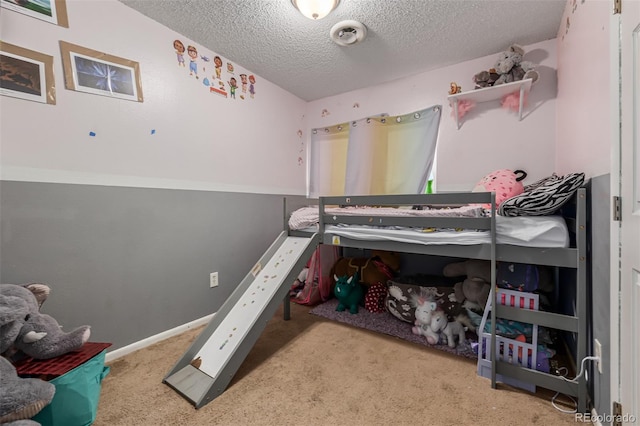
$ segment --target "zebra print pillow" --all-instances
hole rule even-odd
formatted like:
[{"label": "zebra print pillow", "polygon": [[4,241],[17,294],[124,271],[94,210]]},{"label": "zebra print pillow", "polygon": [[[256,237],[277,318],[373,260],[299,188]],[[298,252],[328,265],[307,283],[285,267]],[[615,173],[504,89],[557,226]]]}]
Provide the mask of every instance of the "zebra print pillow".
[{"label": "zebra print pillow", "polygon": [[560,177],[553,175],[529,186],[531,188],[519,195],[506,200],[501,203],[498,210],[498,214],[504,216],[532,216],[551,215],[570,199],[571,196],[583,185],[585,177],[584,173],[572,173]]}]

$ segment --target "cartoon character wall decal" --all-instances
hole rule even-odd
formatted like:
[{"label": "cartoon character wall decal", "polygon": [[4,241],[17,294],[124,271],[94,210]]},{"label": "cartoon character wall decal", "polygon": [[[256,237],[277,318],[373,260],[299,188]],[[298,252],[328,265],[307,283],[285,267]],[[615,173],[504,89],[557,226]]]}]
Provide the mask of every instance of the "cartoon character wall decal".
[{"label": "cartoon character wall decal", "polygon": [[247,91],[248,82],[247,75],[247,74],[242,73],[244,74],[240,74],[241,84],[242,92],[241,99],[244,99],[244,95]]},{"label": "cartoon character wall decal", "polygon": [[229,80],[228,84],[230,89],[230,97],[234,99],[235,99],[235,94],[237,87],[237,82],[235,78],[233,77]]},{"label": "cartoon character wall decal", "polygon": [[177,57],[178,66],[182,66],[183,67],[185,66],[185,62],[184,55],[185,49],[184,45],[180,40],[176,39],[173,43],[173,46],[175,50]]},{"label": "cartoon character wall decal", "polygon": [[[209,57],[200,55],[200,59],[202,59],[205,63],[210,62],[210,58]],[[202,71],[205,72],[206,72],[206,69],[203,63]]]},{"label": "cartoon character wall decal", "polygon": [[249,78],[249,84],[250,82],[249,89],[250,96],[253,100],[255,93],[255,89],[254,84],[255,86],[256,79],[254,75],[249,75],[248,80]]},{"label": "cartoon character wall decal", "polygon": [[198,53],[196,47],[189,45],[187,49],[188,54],[190,58],[190,75],[194,75],[195,74],[197,80],[198,78],[197,63]]},{"label": "cartoon character wall decal", "polygon": [[216,78],[219,80],[221,80],[222,65],[223,65],[222,58],[221,60],[220,56],[215,56],[214,59],[215,70]]},{"label": "cartoon character wall decal", "polygon": [[[204,87],[208,88],[208,92],[217,94],[227,98],[231,98],[236,99],[236,94],[241,88],[240,99],[245,100],[248,92],[252,100],[255,96],[255,89],[256,77],[247,73],[243,70],[239,70],[238,75],[234,74],[234,65],[230,62],[226,62],[226,69],[223,73],[223,68],[224,62],[221,56],[217,55],[213,55],[199,54],[198,49],[195,45],[185,45],[180,39],[175,39],[172,44],[178,65],[186,68],[186,63],[185,52],[189,57],[189,74],[199,80],[199,71],[203,75],[202,82]],[[206,64],[213,61],[214,68],[214,72],[209,71],[209,76],[207,74]],[[202,64],[198,63],[202,60]]]}]

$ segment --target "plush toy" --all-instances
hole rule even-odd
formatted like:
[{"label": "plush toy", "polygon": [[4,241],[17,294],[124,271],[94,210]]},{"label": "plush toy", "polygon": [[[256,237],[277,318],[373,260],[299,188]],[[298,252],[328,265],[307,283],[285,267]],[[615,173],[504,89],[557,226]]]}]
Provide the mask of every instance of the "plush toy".
[{"label": "plush toy", "polygon": [[456,283],[454,286],[455,297],[460,302],[470,302],[479,305],[479,309],[484,309],[491,289],[491,262],[484,260],[469,259],[464,261],[451,263],[447,265],[443,268],[443,275],[447,277],[465,277],[464,281]]},{"label": "plush toy", "polygon": [[341,312],[349,308],[349,312],[352,314],[357,314],[359,309],[359,305],[363,304],[364,300],[364,291],[359,281],[357,273],[352,276],[345,275],[340,277],[334,276],[336,283],[334,289],[334,293],[339,302],[335,310]]},{"label": "plush toy", "polygon": [[462,92],[462,88],[457,83],[453,82],[451,82],[450,85],[450,89],[448,93],[450,95],[457,94]]},{"label": "plush toy", "polygon": [[415,320],[414,327],[412,327],[412,333],[418,335],[425,336],[428,343],[433,344],[437,344],[439,340],[439,336],[431,327],[431,321],[433,312],[435,312],[437,308],[437,302],[430,298],[420,296],[416,295],[412,295],[412,302],[415,307]]},{"label": "plush toy", "polygon": [[472,79],[475,85],[475,89],[485,88],[488,87],[492,87],[500,76],[493,67],[492,69],[488,70],[484,70],[474,75],[473,79]]},{"label": "plush toy", "polygon": [[451,116],[455,118],[456,111],[458,120],[460,120],[469,112],[476,106],[476,102],[471,99],[461,99],[457,101],[457,112],[455,108],[451,108]]},{"label": "plush toy", "polygon": [[304,267],[299,274],[292,285],[289,293],[290,297],[296,298],[300,296],[305,286],[309,269],[308,267]]},{"label": "plush toy", "polygon": [[370,257],[340,257],[334,264],[332,270],[332,276],[336,276],[340,277],[346,275],[351,276],[357,272],[361,283],[366,286],[370,286],[380,282],[385,283],[395,275],[400,266],[400,257],[398,253],[394,252],[379,250],[373,250]]},{"label": "plush toy", "polygon": [[523,61],[524,49],[517,44],[513,44],[506,50],[499,54],[494,67],[498,76],[493,85],[498,85],[531,78],[534,84],[539,78],[539,73],[535,71],[533,63],[529,61]]},{"label": "plush toy", "polygon": [[5,358],[0,356],[0,424],[16,426],[39,425],[39,423],[29,420],[38,413],[52,401],[55,391],[55,386],[52,384],[43,380],[35,378],[22,378],[17,375],[16,369],[11,362]]},{"label": "plush toy", "polygon": [[79,327],[68,333],[62,331],[61,327],[53,317],[39,312],[40,303],[29,287],[11,284],[0,284],[0,354],[11,356],[17,352],[21,352],[36,359],[49,359],[79,349],[90,338],[90,326]]},{"label": "plush toy", "polygon": [[[524,187],[521,181],[526,178],[527,174],[524,170],[518,170],[500,169],[488,174],[479,181],[472,190],[472,192],[495,192],[495,197],[496,209],[506,200],[521,194],[524,192]],[[484,205],[485,208],[490,208],[490,205]]]},{"label": "plush toy", "polygon": [[464,326],[459,321],[449,321],[444,311],[440,310],[437,310],[432,313],[430,327],[432,331],[442,337],[441,342],[446,344],[451,348],[455,348],[457,343],[456,342],[462,343],[466,339]]}]

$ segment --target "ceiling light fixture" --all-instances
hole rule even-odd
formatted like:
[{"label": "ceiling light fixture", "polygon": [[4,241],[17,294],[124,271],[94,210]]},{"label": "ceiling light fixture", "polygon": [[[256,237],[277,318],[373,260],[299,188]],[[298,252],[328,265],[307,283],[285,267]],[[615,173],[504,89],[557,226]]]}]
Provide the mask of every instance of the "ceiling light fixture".
[{"label": "ceiling light fixture", "polygon": [[291,0],[293,5],[306,17],[310,19],[317,20],[324,18],[338,6],[340,0]]}]

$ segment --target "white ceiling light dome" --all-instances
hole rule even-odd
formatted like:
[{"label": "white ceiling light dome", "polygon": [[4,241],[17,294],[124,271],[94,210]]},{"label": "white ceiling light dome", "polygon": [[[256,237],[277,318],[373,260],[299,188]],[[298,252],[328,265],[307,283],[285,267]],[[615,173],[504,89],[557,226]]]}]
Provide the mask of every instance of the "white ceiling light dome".
[{"label": "white ceiling light dome", "polygon": [[337,23],[330,29],[330,37],[335,43],[341,46],[349,46],[362,42],[366,36],[367,30],[365,25],[355,20],[346,20]]},{"label": "white ceiling light dome", "polygon": [[326,16],[338,6],[340,0],[291,0],[294,6],[306,17],[310,19],[317,20],[324,18]]}]

